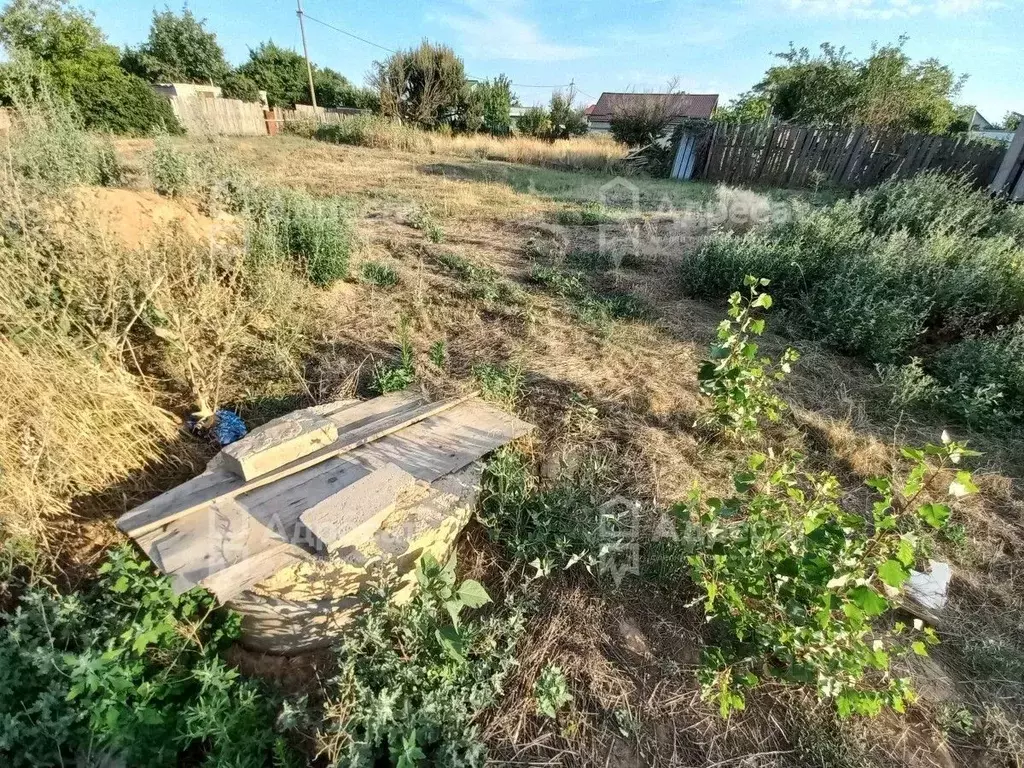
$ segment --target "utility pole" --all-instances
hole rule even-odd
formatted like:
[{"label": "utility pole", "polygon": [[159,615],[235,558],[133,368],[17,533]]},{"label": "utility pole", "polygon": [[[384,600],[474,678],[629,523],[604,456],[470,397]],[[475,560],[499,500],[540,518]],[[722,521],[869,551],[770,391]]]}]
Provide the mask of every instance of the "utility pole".
[{"label": "utility pole", "polygon": [[304,15],[301,3],[301,0],[297,0],[297,14],[299,21],[303,47],[306,63],[311,103],[314,109],[317,105],[313,77],[306,39],[304,25]]}]

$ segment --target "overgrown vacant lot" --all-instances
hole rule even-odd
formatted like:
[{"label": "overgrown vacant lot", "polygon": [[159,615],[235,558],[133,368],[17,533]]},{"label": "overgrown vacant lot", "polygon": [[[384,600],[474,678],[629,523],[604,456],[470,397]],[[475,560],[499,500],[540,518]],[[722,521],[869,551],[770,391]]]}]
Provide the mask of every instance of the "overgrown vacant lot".
[{"label": "overgrown vacant lot", "polygon": [[[430,607],[415,604],[412,617],[386,614],[335,655],[270,660],[230,647],[228,626],[194,649],[184,632],[135,649],[139,665],[192,665],[203,673],[130,672],[158,681],[151,709],[180,702],[181,715],[156,723],[139,716],[139,698],[98,681],[75,694],[90,700],[90,725],[66,725],[66,744],[82,743],[79,728],[113,751],[170,733],[214,764],[268,760],[372,761],[378,756],[451,765],[483,758],[532,765],[1020,765],[1024,752],[1020,721],[1024,687],[1024,596],[1021,586],[1023,440],[1013,419],[978,429],[935,408],[894,405],[894,380],[866,362],[829,351],[832,339],[800,322],[793,288],[768,315],[760,351],[778,360],[789,345],[802,354],[777,389],[790,408],[753,439],[725,438],[711,422],[699,372],[727,309],[726,299],[757,263],[717,283],[693,300],[693,260],[766,237],[749,219],[792,198],[633,178],[638,193],[608,177],[453,156],[280,139],[126,141],[116,147],[120,203],[83,176],[65,182],[78,207],[32,188],[40,167],[25,165],[5,211],[4,266],[15,278],[0,315],[11,382],[0,395],[4,468],[3,525],[11,562],[46,561],[63,593],[91,585],[119,512],[197,472],[209,450],[175,431],[175,422],[197,406],[233,406],[251,426],[307,402],[413,386],[437,396],[476,387],[540,427],[529,440],[491,461],[480,514],[460,543],[459,577],[480,579],[494,602],[470,628],[472,650],[454,662],[417,631]],[[939,442],[943,429],[983,455],[963,458],[981,492],[961,499],[948,526],[926,539],[933,558],[952,561],[955,574],[936,645],[927,656],[893,654],[888,680],[909,676],[920,699],[869,716],[838,717],[836,702],[741,658],[730,664],[765,678],[745,692],[745,707],[722,719],[719,701],[702,700],[702,650],[729,646],[727,618],[705,622],[706,588],[682,550],[660,538],[668,512],[698,484],[705,498],[734,495],[734,475],[754,452],[800,451],[812,471],[833,473],[844,509],[871,510],[865,479],[905,473],[912,462],[899,448]],[[608,500],[618,496],[641,503],[637,569],[617,583],[598,563]],[[178,606],[119,557],[100,587],[123,586],[129,596],[155,594],[184,627],[205,604]],[[101,596],[89,605],[135,637],[146,627]],[[42,706],[0,750],[47,730]],[[181,223],[159,227],[139,197],[174,208]],[[894,610],[877,619],[864,645],[911,617]],[[26,672],[7,681],[23,701],[40,695]],[[716,200],[747,212],[719,225],[710,212]],[[8,642],[2,651],[10,669],[24,649]],[[171,763],[168,753],[146,753],[137,762]],[[57,747],[36,763],[74,755]],[[74,616],[51,607],[64,623],[75,634]],[[47,637],[34,623],[22,636]],[[827,649],[808,661],[823,667]]]}]

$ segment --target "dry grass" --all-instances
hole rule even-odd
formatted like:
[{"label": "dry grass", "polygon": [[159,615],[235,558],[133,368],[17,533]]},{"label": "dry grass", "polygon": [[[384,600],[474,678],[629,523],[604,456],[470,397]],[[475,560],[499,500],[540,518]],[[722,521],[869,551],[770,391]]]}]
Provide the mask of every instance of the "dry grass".
[{"label": "dry grass", "polygon": [[595,135],[552,141],[522,136],[505,138],[481,134],[450,134],[428,131],[374,117],[354,117],[336,125],[326,126],[315,133],[322,140],[362,146],[380,150],[396,150],[402,152],[495,160],[573,170],[612,172],[626,153],[626,148],[607,136]]},{"label": "dry grass", "polygon": [[[552,227],[552,214],[564,207],[544,196],[454,171],[455,141],[402,153],[285,138],[217,141],[214,148],[267,182],[352,198],[360,207],[355,273],[361,261],[385,261],[398,272],[399,284],[388,290],[348,281],[318,293],[280,273],[243,297],[209,275],[231,274],[232,250],[156,250],[148,258],[89,239],[90,263],[68,273],[84,305],[109,309],[85,312],[98,340],[90,346],[73,336],[78,349],[125,351],[98,355],[127,389],[117,404],[132,412],[114,423],[133,424],[111,446],[142,430],[156,440],[102,472],[86,466],[92,488],[104,488],[133,472],[131,460],[157,460],[166,427],[145,427],[149,388],[180,407],[195,397],[186,359],[124,331],[140,300],[163,273],[160,300],[182,316],[197,349],[229,348],[220,395],[251,403],[273,394],[315,399],[365,391],[374,360],[395,357],[400,320],[408,317],[421,386],[441,393],[467,384],[474,364],[520,362],[527,378],[520,411],[540,427],[530,450],[545,483],[571,474],[583,462],[602,461],[611,492],[625,493],[659,508],[684,497],[694,482],[724,492],[741,450],[716,442],[692,426],[701,406],[695,375],[723,309],[676,298],[672,275],[694,240],[686,222],[645,214],[614,223],[631,257],[614,268],[596,268],[585,277],[595,291],[619,290],[642,295],[654,309],[650,321],[617,320],[599,329],[581,322],[571,303],[530,283],[528,276],[537,262],[563,267],[598,245],[595,227]],[[725,723],[700,701],[693,671],[705,628],[681,591],[643,584],[616,592],[590,579],[557,579],[546,592],[506,698],[485,725],[494,757],[521,763],[563,765],[1020,765],[1020,681],[1008,673],[1022,658],[1022,588],[1024,443],[1014,435],[975,435],[953,428],[986,452],[979,475],[983,493],[969,509],[965,546],[940,541],[941,553],[958,565],[951,596],[957,623],[937,656],[945,699],[929,692],[909,716],[843,723],[799,691],[771,688],[752,698],[746,713]],[[899,443],[934,440],[945,425],[933,418],[893,413],[874,371],[796,339],[804,357],[783,392],[793,407],[792,417],[770,435],[773,441],[807,451],[850,486],[893,465]],[[569,717],[556,723],[538,717],[530,694],[535,677],[549,661],[567,670],[576,702]],[[111,413],[112,384],[94,387],[97,399],[63,406],[45,460],[65,462],[75,415],[91,406]],[[456,255],[515,287],[514,299],[499,299],[442,265],[444,254]],[[19,415],[2,423],[5,467],[37,409],[55,397],[45,395],[4,408]],[[465,562],[494,579],[501,558],[479,535],[464,542]],[[977,729],[968,735],[949,729],[945,712],[961,705],[976,713]],[[433,243],[412,222],[424,210],[438,220],[445,242]],[[427,350],[442,339],[448,354],[443,370],[429,363]],[[66,511],[75,492],[64,485],[52,507]],[[137,350],[149,387],[141,386],[128,345]],[[147,142],[127,142],[120,149],[136,157],[147,150]],[[57,381],[74,380],[75,363],[61,363]],[[24,381],[32,381],[51,364],[25,367]],[[787,341],[769,334],[765,350],[775,354]],[[969,641],[993,638],[987,658]],[[221,327],[237,330],[213,342],[205,335]],[[31,500],[38,488],[24,485],[17,497]],[[5,330],[15,318],[0,311]]]}]

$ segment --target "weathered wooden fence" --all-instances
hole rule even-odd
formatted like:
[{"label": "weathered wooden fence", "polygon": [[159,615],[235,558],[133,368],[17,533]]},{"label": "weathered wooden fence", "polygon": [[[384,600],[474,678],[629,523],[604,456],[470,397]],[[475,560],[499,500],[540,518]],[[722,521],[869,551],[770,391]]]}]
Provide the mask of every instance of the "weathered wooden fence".
[{"label": "weathered wooden fence", "polygon": [[1005,153],[1005,148],[993,147],[963,138],[934,136],[871,128],[835,129],[758,123],[733,125],[718,124],[703,137],[703,145],[697,153],[693,177],[717,182],[782,187],[832,186],[856,189],[870,187],[890,178],[906,178],[927,170],[963,173],[980,187],[990,184]]},{"label": "weathered wooden fence", "polygon": [[224,98],[207,98],[200,96],[170,96],[170,101],[174,112],[185,131],[194,134],[223,135],[265,135],[278,133],[288,122],[304,122],[333,123],[338,122],[353,114],[360,114],[362,110],[345,108],[329,109],[298,104],[295,109],[265,109],[259,104]]}]

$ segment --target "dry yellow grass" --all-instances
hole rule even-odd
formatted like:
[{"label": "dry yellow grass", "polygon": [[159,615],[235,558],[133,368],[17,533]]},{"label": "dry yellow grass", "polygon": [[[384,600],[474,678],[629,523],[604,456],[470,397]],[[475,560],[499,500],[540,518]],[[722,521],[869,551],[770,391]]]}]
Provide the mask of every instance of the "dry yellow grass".
[{"label": "dry yellow grass", "polygon": [[626,147],[605,135],[590,135],[552,141],[525,136],[497,137],[484,134],[455,134],[427,131],[373,117],[357,117],[322,129],[321,135],[327,140],[379,149],[495,160],[573,170],[612,172],[626,154]]},{"label": "dry yellow grass", "polygon": [[[360,243],[356,260],[384,260],[398,271],[400,283],[390,290],[349,280],[324,291],[298,285],[282,274],[280,286],[266,285],[261,301],[239,307],[221,284],[181,273],[191,263],[195,274],[220,274],[232,264],[195,251],[163,252],[133,265],[100,249],[93,262],[73,273],[81,295],[101,308],[118,271],[148,279],[169,267],[180,290],[159,297],[181,314],[204,347],[225,313],[246,316],[223,379],[232,397],[252,404],[269,392],[316,398],[366,390],[373,360],[394,358],[400,320],[408,317],[421,385],[440,391],[465,383],[476,363],[518,361],[527,372],[522,414],[540,426],[530,450],[547,478],[590,460],[603,461],[618,491],[660,507],[684,497],[695,480],[710,492],[729,492],[731,469],[743,451],[716,443],[692,426],[701,406],[695,374],[723,309],[676,298],[672,285],[673,270],[693,241],[684,231],[638,250],[634,263],[595,275],[597,286],[644,295],[653,306],[655,321],[618,321],[600,329],[581,323],[569,303],[528,284],[534,263],[558,263],[595,247],[594,228],[552,226],[550,215],[560,204],[505,184],[444,172],[450,158],[484,156],[454,140],[400,152],[283,138],[216,141],[215,147],[263,181],[356,200]],[[800,692],[772,689],[755,696],[741,718],[723,722],[700,702],[693,672],[704,629],[682,593],[668,599],[648,588],[606,593],[591,581],[564,580],[549,587],[506,700],[486,725],[495,757],[534,764],[898,765],[1011,764],[1019,757],[1019,715],[1012,685],[977,684],[979,669],[963,653],[969,639],[951,635],[939,675],[959,696],[952,701],[985,713],[981,734],[996,746],[987,752],[980,736],[950,738],[942,717],[948,702],[930,693],[908,718],[888,716],[869,723],[841,722]],[[854,487],[864,476],[889,469],[900,443],[935,439],[944,424],[924,416],[915,421],[889,411],[873,370],[797,340],[804,357],[784,391],[794,416],[770,436],[776,444],[802,449]],[[1022,615],[1019,577],[1024,540],[1019,484],[1023,453],[1020,440],[956,432],[986,451],[979,480],[983,490],[965,523],[979,550],[972,562],[948,544],[942,555],[959,559],[953,606],[974,637],[995,636],[1010,659]],[[103,489],[134,473],[132,461],[158,460],[166,428],[148,423],[147,391],[127,373],[135,363],[117,358],[116,381],[128,382],[126,391],[95,383],[96,400],[70,401],[56,412],[45,460],[61,462],[66,449],[83,450],[70,434],[80,413],[130,411],[108,428],[113,446],[142,429],[155,443],[139,442],[141,454],[110,459],[111,472],[82,465],[88,479],[63,484],[54,495],[56,512],[69,510],[78,486]],[[2,423],[4,463],[14,459],[24,427],[41,406],[71,395],[41,387],[42,402],[20,392],[33,381],[76,381],[77,357],[48,379],[52,349],[44,360],[23,367],[17,400],[5,404],[19,416]],[[566,669],[578,699],[564,729],[536,717],[530,691],[537,673],[549,661]],[[518,287],[515,301],[489,298],[441,265],[441,256],[454,254]],[[179,406],[190,400],[188,375],[171,358],[160,358],[167,379],[151,385]],[[480,578],[495,577],[497,557],[479,535],[466,541],[464,562],[481,564]],[[412,221],[423,210],[437,218],[445,242],[432,243]],[[642,216],[622,223],[649,237],[664,224]],[[442,370],[429,363],[427,351],[438,340],[446,342],[447,362]],[[287,352],[273,376],[259,375],[269,350]],[[42,485],[10,490],[29,504]],[[765,349],[773,354],[786,342],[769,334]],[[124,144],[128,153],[146,151],[145,141]],[[284,329],[288,343],[265,345]]]}]

